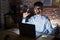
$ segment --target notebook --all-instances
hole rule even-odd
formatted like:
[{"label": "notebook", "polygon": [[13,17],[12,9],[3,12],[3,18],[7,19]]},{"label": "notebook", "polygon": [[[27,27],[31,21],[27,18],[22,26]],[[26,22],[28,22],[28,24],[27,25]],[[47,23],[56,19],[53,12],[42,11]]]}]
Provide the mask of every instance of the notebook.
[{"label": "notebook", "polygon": [[35,38],[37,38],[41,36],[41,33],[35,31],[35,25],[29,24],[21,23],[19,28],[20,32],[20,35],[23,36]]}]

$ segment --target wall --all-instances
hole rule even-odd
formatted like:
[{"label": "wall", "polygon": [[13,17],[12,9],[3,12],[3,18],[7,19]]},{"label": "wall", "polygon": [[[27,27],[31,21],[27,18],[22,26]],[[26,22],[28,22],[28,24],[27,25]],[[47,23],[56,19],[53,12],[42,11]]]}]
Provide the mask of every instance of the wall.
[{"label": "wall", "polygon": [[55,20],[58,25],[60,26],[60,8],[44,8],[43,13],[43,15],[47,16],[50,20]]},{"label": "wall", "polygon": [[1,0],[1,9],[0,9],[1,11],[0,16],[1,14],[0,18],[1,17],[0,21],[1,19],[1,25],[3,28],[4,24],[4,14],[7,13],[8,13],[9,9],[9,5],[8,0]]},{"label": "wall", "polygon": [[32,7],[34,3],[34,2],[39,1],[41,0],[22,0],[22,2],[24,5],[31,6]]},{"label": "wall", "polygon": [[[38,1],[42,1],[40,0],[22,0],[22,3],[29,6],[33,6],[34,2]],[[55,7],[60,7],[60,0],[58,3],[57,0],[52,0],[52,6]]]},{"label": "wall", "polygon": [[60,8],[60,0],[59,1],[57,0],[53,0],[53,6],[59,6]]}]

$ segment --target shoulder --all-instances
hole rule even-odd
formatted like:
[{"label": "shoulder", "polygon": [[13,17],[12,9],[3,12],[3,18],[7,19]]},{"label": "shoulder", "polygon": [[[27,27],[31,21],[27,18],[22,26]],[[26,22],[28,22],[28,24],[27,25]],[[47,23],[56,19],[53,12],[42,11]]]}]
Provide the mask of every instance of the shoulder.
[{"label": "shoulder", "polygon": [[50,21],[50,19],[46,16],[41,16],[42,19],[46,21]]}]

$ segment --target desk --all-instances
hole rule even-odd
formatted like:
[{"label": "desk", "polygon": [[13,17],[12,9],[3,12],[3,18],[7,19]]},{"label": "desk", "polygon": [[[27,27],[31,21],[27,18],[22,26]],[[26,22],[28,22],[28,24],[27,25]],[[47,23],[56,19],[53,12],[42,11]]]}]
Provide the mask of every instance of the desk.
[{"label": "desk", "polygon": [[47,38],[41,37],[36,39],[34,38],[22,37],[21,36],[20,40],[51,40],[55,37],[53,36],[48,36]]},{"label": "desk", "polygon": [[[0,31],[0,40],[4,40],[4,37],[7,35],[9,35],[11,39],[12,40],[34,40],[36,39],[35,38],[23,37],[21,37],[15,33],[10,31],[8,31],[2,30],[4,31]],[[52,40],[54,37],[55,36],[48,36],[47,38],[41,37],[35,40]]]}]

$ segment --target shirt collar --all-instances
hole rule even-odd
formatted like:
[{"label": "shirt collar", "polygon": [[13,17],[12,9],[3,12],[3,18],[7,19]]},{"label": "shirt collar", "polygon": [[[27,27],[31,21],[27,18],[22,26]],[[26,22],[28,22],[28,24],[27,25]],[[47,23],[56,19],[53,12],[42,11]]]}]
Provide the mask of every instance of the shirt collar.
[{"label": "shirt collar", "polygon": [[34,18],[41,18],[41,15],[34,15]]}]

